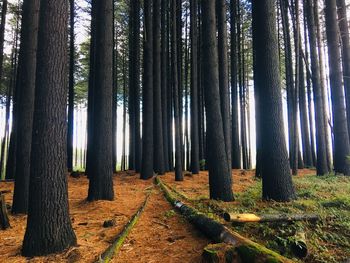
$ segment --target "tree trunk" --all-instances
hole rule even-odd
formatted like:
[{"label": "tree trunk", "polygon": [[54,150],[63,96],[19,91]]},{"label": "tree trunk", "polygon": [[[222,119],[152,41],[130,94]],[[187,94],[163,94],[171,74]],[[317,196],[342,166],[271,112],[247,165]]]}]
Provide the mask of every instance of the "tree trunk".
[{"label": "tree trunk", "polygon": [[309,168],[314,166],[313,165],[312,154],[311,150],[310,139],[309,127],[307,111],[307,106],[306,95],[305,82],[304,65],[302,57],[302,50],[300,50],[299,63],[299,96],[300,110],[301,132],[301,136],[303,148],[303,158],[305,166]]},{"label": "tree trunk", "polygon": [[317,175],[326,175],[329,171],[327,160],[326,145],[325,137],[324,114],[324,107],[322,97],[322,93],[320,76],[319,63],[317,52],[317,48],[316,29],[314,21],[314,12],[312,2],[312,0],[306,0],[304,3],[306,11],[309,39],[311,59],[312,83],[313,87],[315,107],[316,136],[317,162]]},{"label": "tree trunk", "polygon": [[225,201],[233,201],[231,170],[231,165],[228,161],[226,147],[225,135],[222,115],[221,110],[218,69],[218,52],[216,38],[216,36],[215,2],[210,0],[202,0],[202,32],[203,36],[202,41],[202,49],[207,58],[206,61],[202,61],[203,75],[203,81],[206,111],[207,135],[208,157],[209,178],[210,198]]},{"label": "tree trunk", "polygon": [[340,38],[338,29],[337,17],[336,0],[326,0],[325,11],[327,40],[328,46],[330,78],[333,117],[334,145],[334,169],[336,173],[340,173],[346,175],[350,175],[350,164],[347,159],[350,153],[349,137],[344,100],[344,92],[342,80],[341,58],[340,54],[339,43]]},{"label": "tree trunk", "polygon": [[347,12],[345,0],[337,0],[338,12],[338,17],[340,33],[341,38],[342,58],[343,73],[343,77],[345,92],[345,96],[347,116],[347,121],[349,136],[350,138],[350,77],[349,79],[350,73],[350,48],[349,29],[347,16]]},{"label": "tree trunk", "polygon": [[131,1],[130,5],[129,42],[129,111],[130,133],[130,140],[129,161],[130,169],[134,169],[138,172],[140,171],[141,157],[141,152],[140,121],[140,1]]},{"label": "tree trunk", "polygon": [[178,21],[176,13],[176,2],[172,1],[171,5],[172,27],[171,34],[172,56],[172,76],[173,92],[174,110],[175,132],[175,181],[183,181],[182,164],[182,150],[181,143],[180,116],[179,94],[178,71],[178,46],[177,23]]},{"label": "tree trunk", "polygon": [[17,76],[18,62],[18,51],[20,19],[20,8],[19,4],[17,4],[14,16],[15,21],[16,25],[13,31],[13,41],[11,59],[11,73],[10,82],[12,93],[12,123],[11,132],[9,138],[9,143],[7,159],[6,164],[6,179],[15,179],[16,162],[17,140],[17,130],[18,96]]},{"label": "tree trunk", "polygon": [[275,5],[274,0],[265,0],[267,1],[254,0],[252,5],[253,15],[253,31],[254,67],[254,83],[259,95],[259,109],[260,123],[261,166],[261,171],[263,183],[263,199],[268,200],[287,201],[295,198],[295,194],[291,176],[283,128],[282,101],[278,53],[278,43],[276,29],[276,22]]},{"label": "tree trunk", "polygon": [[241,169],[241,158],[239,136],[238,111],[238,101],[237,78],[237,32],[236,28],[237,4],[237,0],[230,0],[230,16],[231,50],[231,101],[232,135],[231,139],[232,141],[232,146],[231,150],[232,156],[231,155],[232,163],[232,169]]},{"label": "tree trunk", "polygon": [[153,124],[153,73],[153,45],[152,10],[153,0],[144,0],[144,14],[145,18],[144,27],[144,67],[143,65],[144,70],[143,99],[143,125],[142,148],[142,160],[141,179],[147,180],[153,177],[154,169],[153,170],[154,160],[153,162],[154,157]]},{"label": "tree trunk", "polygon": [[73,145],[74,111],[74,83],[75,61],[75,35],[74,31],[75,21],[75,7],[74,0],[69,0],[70,10],[70,23],[69,21],[70,29],[69,56],[69,75],[68,98],[68,123],[67,146],[67,164],[68,172],[73,172]]},{"label": "tree trunk", "polygon": [[323,108],[323,113],[325,132],[326,153],[327,159],[328,170],[331,171],[332,167],[331,162],[331,155],[332,155],[329,142],[331,140],[328,127],[329,113],[327,109],[326,102],[328,97],[327,78],[325,70],[325,63],[324,46],[322,41],[323,37],[319,21],[319,15],[318,0],[314,0],[314,18],[316,31],[319,62],[320,74],[320,79],[321,89]]},{"label": "tree trunk", "polygon": [[153,130],[154,142],[154,171],[162,176],[165,172],[164,163],[163,131],[162,120],[162,112],[161,89],[161,31],[160,0],[153,0],[153,108],[154,120],[153,124],[154,126]]},{"label": "tree trunk", "polygon": [[219,84],[221,108],[221,112],[223,123],[225,142],[226,151],[228,163],[229,163],[231,169],[231,141],[230,102],[230,94],[228,84],[228,62],[227,55],[228,51],[227,46],[227,36],[226,13],[227,13],[226,2],[225,0],[216,0],[216,9],[218,32],[218,57],[219,67]]},{"label": "tree trunk", "polygon": [[199,160],[199,134],[198,105],[199,107],[198,100],[199,97],[198,92],[198,8],[198,0],[190,0],[190,9],[191,19],[190,23],[191,45],[191,168],[192,174],[198,174],[200,169]]},{"label": "tree trunk", "polygon": [[168,80],[168,54],[169,50],[167,45],[168,37],[167,15],[169,11],[169,0],[161,0],[161,93],[162,113],[163,137],[164,171],[170,171],[169,156],[169,141],[170,139],[168,129],[168,123],[172,121],[168,117],[167,111],[168,107]]},{"label": "tree trunk", "polygon": [[112,125],[113,80],[113,1],[103,0],[94,0],[92,3],[96,10],[96,21],[95,34],[96,40],[92,39],[95,43],[95,48],[94,52],[95,60],[93,66],[94,75],[93,76],[94,80],[93,103],[93,121],[92,126],[93,140],[93,144],[88,145],[89,154],[91,155],[88,174],[90,180],[89,184],[88,201],[101,200],[114,200],[114,195],[113,182],[112,178],[113,172]]},{"label": "tree trunk", "polygon": [[73,231],[69,215],[66,170],[66,152],[67,130],[66,126],[67,86],[67,69],[68,13],[66,1],[60,0],[53,1],[40,1],[40,10],[38,36],[37,63],[33,128],[31,155],[29,202],[27,225],[22,248],[22,255],[28,257],[46,255],[60,252],[67,248],[76,244],[76,238]]},{"label": "tree trunk", "polygon": [[23,213],[27,213],[28,205],[29,175],[30,177],[30,164],[32,133],[34,102],[35,79],[36,63],[37,34],[39,7],[39,0],[23,1],[22,22],[23,26],[21,30],[21,40],[18,67],[18,78],[17,82],[18,98],[18,111],[17,120],[18,124],[17,129],[17,146],[20,151],[16,151],[16,161],[17,165],[15,173],[15,183],[12,209],[12,213],[16,214]]}]

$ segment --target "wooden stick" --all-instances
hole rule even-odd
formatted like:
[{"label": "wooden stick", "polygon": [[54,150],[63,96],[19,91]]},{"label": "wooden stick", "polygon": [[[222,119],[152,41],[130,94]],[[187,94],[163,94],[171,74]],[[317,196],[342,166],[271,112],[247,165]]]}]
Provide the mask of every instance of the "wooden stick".
[{"label": "wooden stick", "polygon": [[243,214],[231,213],[227,212],[225,213],[224,214],[224,219],[229,222],[239,223],[260,222],[284,222],[305,221],[316,221],[320,219],[318,215],[314,214],[270,214],[258,215],[250,213]]}]

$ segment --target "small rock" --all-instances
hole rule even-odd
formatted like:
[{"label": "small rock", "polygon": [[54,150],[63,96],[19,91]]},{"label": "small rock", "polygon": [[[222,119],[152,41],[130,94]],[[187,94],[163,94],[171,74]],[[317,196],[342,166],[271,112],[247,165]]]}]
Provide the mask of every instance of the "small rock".
[{"label": "small rock", "polygon": [[116,222],[113,218],[112,220],[108,220],[104,221],[103,226],[105,228],[112,227],[116,225]]}]

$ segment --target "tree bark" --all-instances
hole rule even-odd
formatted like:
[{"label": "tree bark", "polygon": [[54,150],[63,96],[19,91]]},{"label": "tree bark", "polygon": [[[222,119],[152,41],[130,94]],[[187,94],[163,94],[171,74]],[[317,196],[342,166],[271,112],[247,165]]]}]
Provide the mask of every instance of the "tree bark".
[{"label": "tree bark", "polygon": [[305,7],[307,20],[309,39],[311,60],[312,82],[313,90],[314,94],[315,110],[316,134],[317,163],[317,175],[326,175],[329,171],[327,160],[326,145],[325,137],[324,114],[324,107],[322,97],[322,93],[320,76],[319,63],[317,52],[317,48],[316,29],[314,21],[314,12],[312,2],[312,0],[306,0],[304,3]]},{"label": "tree bark", "polygon": [[175,1],[172,1],[171,6],[172,27],[171,34],[172,56],[172,79],[173,89],[172,87],[173,93],[174,108],[175,136],[175,181],[183,181],[183,175],[182,171],[183,167],[182,162],[182,154],[180,122],[180,112],[179,93],[180,87],[179,89],[178,74],[179,74],[178,69],[178,46],[177,23],[178,21],[176,11],[177,6]]},{"label": "tree bark", "polygon": [[130,169],[134,169],[138,172],[140,171],[141,157],[141,152],[140,121],[140,1],[131,1],[130,3],[129,44],[129,109],[130,131],[130,138],[129,161]]},{"label": "tree bark", "polygon": [[254,85],[258,91],[259,97],[259,109],[260,123],[261,167],[261,172],[263,183],[263,199],[268,200],[287,201],[295,198],[295,194],[291,176],[283,128],[282,101],[278,53],[278,43],[276,29],[276,23],[275,4],[274,0],[265,0],[267,1],[254,0],[252,5],[253,15],[253,39],[254,59]]},{"label": "tree bark", "polygon": [[89,184],[88,201],[101,200],[114,200],[114,195],[113,182],[112,177],[113,173],[112,122],[113,84],[113,2],[108,0],[94,0],[92,4],[96,9],[95,17],[96,21],[95,34],[96,40],[92,39],[95,43],[93,71],[94,84],[93,87],[93,121],[92,126],[93,140],[93,144],[88,145],[89,154],[91,155],[88,174],[90,180]]},{"label": "tree bark", "polygon": [[228,84],[228,60],[227,55],[228,51],[227,46],[227,36],[226,15],[227,11],[226,4],[226,0],[216,0],[216,13],[217,17],[218,37],[218,43],[219,81],[219,85],[221,108],[221,112],[223,123],[225,141],[225,145],[228,163],[229,163],[231,169],[231,133],[230,100],[230,96]]},{"label": "tree bark", "polygon": [[30,170],[31,147],[34,105],[35,76],[36,68],[37,32],[38,28],[39,8],[40,0],[28,0],[23,2],[22,13],[22,25],[27,25],[22,27],[21,32],[20,51],[18,65],[18,78],[17,82],[18,96],[18,106],[17,147],[22,150],[16,151],[16,161],[17,165],[15,173],[15,183],[12,209],[12,213],[16,214],[23,213],[23,214],[27,213],[28,205],[28,197]]},{"label": "tree bark", "polygon": [[70,20],[69,22],[70,28],[69,56],[69,74],[68,97],[68,123],[67,146],[67,164],[68,172],[73,172],[73,135],[74,129],[73,131],[74,125],[74,89],[75,57],[75,33],[74,29],[75,23],[75,5],[74,0],[69,0],[70,16]]},{"label": "tree bark", "polygon": [[153,132],[154,140],[154,171],[160,175],[165,174],[164,161],[163,133],[162,116],[161,86],[161,23],[160,8],[161,4],[160,0],[153,0],[153,96],[154,122],[153,121],[154,128]]},{"label": "tree bark", "polygon": [[216,39],[215,2],[210,0],[202,0],[202,49],[207,58],[206,61],[202,61],[203,75],[203,84],[205,99],[206,112],[208,159],[209,177],[210,198],[225,201],[233,201],[231,170],[231,165],[228,161],[226,147],[225,135],[221,107],[219,84],[218,65],[218,49]]},{"label": "tree bark", "polygon": [[346,175],[350,175],[350,164],[347,159],[350,153],[349,136],[346,116],[345,101],[342,79],[341,58],[339,46],[339,31],[337,20],[337,13],[336,0],[325,0],[325,7],[326,29],[327,38],[329,59],[330,80],[332,104],[333,116],[334,151],[334,169],[336,173],[340,173]]},{"label": "tree bark", "polygon": [[73,231],[69,215],[66,170],[66,154],[67,128],[66,124],[67,70],[68,13],[66,2],[62,0],[48,1],[42,0],[40,4],[36,77],[35,100],[31,156],[29,202],[27,225],[22,248],[22,255],[28,257],[45,255],[60,252],[67,248],[76,244],[76,238]]},{"label": "tree bark", "polygon": [[154,169],[153,167],[154,163],[154,155],[153,120],[154,122],[153,115],[154,110],[153,107],[153,46],[152,10],[153,0],[144,0],[144,13],[145,17],[144,28],[144,63],[143,70],[144,68],[143,100],[143,125],[142,148],[142,160],[141,179],[147,180],[153,177]]},{"label": "tree bark", "polygon": [[231,151],[232,155],[231,157],[232,163],[232,169],[241,169],[241,157],[239,137],[238,111],[238,101],[237,78],[237,32],[236,27],[237,21],[236,23],[237,9],[237,0],[230,0],[230,17],[231,51],[231,73],[230,71],[231,79],[231,105],[232,137],[231,135],[232,145]]},{"label": "tree bark", "polygon": [[347,121],[349,136],[350,138],[350,48],[349,29],[348,22],[346,5],[345,0],[337,0],[338,12],[338,17],[339,25],[341,40],[342,55],[343,77],[344,85],[347,116]]},{"label": "tree bark", "polygon": [[190,0],[190,9],[191,19],[190,23],[191,45],[191,168],[192,174],[198,174],[200,169],[199,160],[199,134],[198,105],[199,107],[198,100],[199,95],[198,92],[198,7],[198,0]]}]

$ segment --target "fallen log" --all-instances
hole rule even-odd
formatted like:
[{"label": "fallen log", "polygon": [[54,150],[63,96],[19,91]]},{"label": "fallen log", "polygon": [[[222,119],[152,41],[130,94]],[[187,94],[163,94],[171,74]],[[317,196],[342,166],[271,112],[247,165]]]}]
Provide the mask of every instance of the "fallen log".
[{"label": "fallen log", "polygon": [[204,214],[176,199],[174,196],[158,177],[155,177],[156,182],[162,190],[167,200],[191,223],[210,239],[217,243],[224,243],[229,245],[230,249],[239,255],[240,262],[252,262],[250,263],[259,262],[292,262],[292,261],[265,247],[246,238],[227,228],[219,222],[213,219],[208,217]]},{"label": "fallen log", "polygon": [[317,221],[320,219],[318,215],[314,214],[270,214],[258,215],[250,213],[241,214],[233,213],[226,212],[225,214],[224,212],[224,219],[229,222],[239,223],[260,222],[284,222],[305,221]]},{"label": "fallen log", "polygon": [[98,261],[97,259],[96,263],[100,263],[102,262],[106,263],[111,261],[112,258],[116,255],[123,244],[126,238],[139,219],[146,206],[151,194],[151,192],[150,192],[143,203],[132,217],[124,227],[122,231],[118,234],[112,244],[100,255]]},{"label": "fallen log", "polygon": [[4,195],[0,193],[0,227],[4,230],[10,227],[10,225],[8,215],[5,199]]}]

